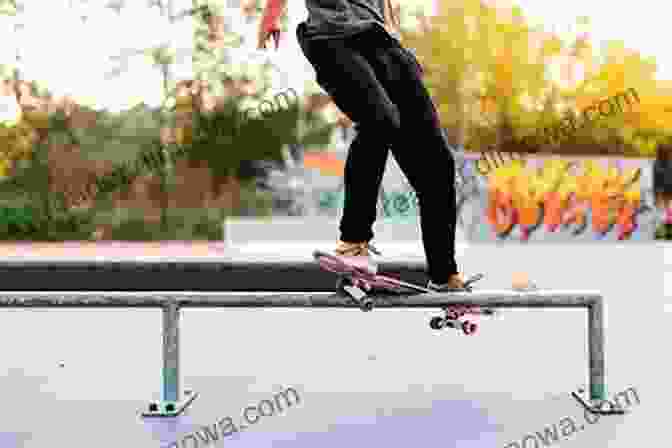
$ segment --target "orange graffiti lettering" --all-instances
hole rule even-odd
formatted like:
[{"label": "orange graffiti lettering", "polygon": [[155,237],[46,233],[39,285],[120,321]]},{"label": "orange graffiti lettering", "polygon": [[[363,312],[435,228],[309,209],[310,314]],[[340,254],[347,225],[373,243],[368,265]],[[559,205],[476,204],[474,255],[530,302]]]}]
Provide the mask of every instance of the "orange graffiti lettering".
[{"label": "orange graffiti lettering", "polygon": [[[497,236],[506,237],[516,225],[520,226],[523,240],[527,240],[533,228],[542,220],[542,229],[553,233],[561,226],[576,226],[574,233],[578,234],[587,228],[587,216],[589,209],[592,215],[591,226],[593,232],[600,235],[607,234],[615,225],[619,240],[629,239],[637,227],[636,219],[640,203],[639,168],[623,173],[613,166],[606,170],[593,161],[571,162],[560,160],[547,160],[543,169],[535,170],[525,167],[525,162],[518,161],[496,169],[488,176],[489,180],[487,219]],[[578,173],[570,175],[569,170],[572,166]]]}]

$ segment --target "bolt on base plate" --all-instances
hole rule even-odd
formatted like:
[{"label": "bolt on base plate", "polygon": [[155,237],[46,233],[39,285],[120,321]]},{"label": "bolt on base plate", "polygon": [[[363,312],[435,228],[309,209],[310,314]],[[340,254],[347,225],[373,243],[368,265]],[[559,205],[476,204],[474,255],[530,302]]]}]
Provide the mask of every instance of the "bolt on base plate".
[{"label": "bolt on base plate", "polygon": [[198,393],[188,390],[184,391],[184,399],[177,401],[154,401],[149,403],[148,410],[141,413],[142,417],[175,417],[180,415],[197,397]]},{"label": "bolt on base plate", "polygon": [[[571,394],[580,405],[588,412],[599,415],[623,415],[629,413],[619,405],[611,402],[607,400],[594,400],[586,401],[575,392],[571,392]],[[610,406],[608,409],[604,409],[606,404]]]}]

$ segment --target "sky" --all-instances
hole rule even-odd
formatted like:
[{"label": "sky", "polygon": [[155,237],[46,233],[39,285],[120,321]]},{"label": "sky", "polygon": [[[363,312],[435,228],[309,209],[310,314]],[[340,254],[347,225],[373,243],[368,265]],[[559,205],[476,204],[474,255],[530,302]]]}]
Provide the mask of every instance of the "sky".
[{"label": "sky", "polygon": [[639,0],[635,2],[626,2],[599,0],[565,0],[559,1],[537,0],[515,0],[515,4],[519,5],[527,17],[551,29],[555,28],[560,32],[566,32],[572,28],[578,16],[589,16],[591,37],[594,43],[612,40],[623,40],[628,48],[639,50],[644,57],[654,56],[659,65],[658,79],[672,80],[672,56],[669,51],[665,32],[669,27],[669,17],[672,7],[669,3],[658,0]]},{"label": "sky", "polygon": [[[662,31],[666,29],[668,18],[667,10],[672,10],[666,3],[659,0],[642,0],[635,2],[617,2],[602,0],[565,0],[561,1],[537,0],[490,0],[490,4],[515,5],[520,6],[529,23],[542,26],[546,29],[568,37],[577,34],[576,22],[578,17],[587,16],[590,20],[589,28],[592,40],[597,48],[602,48],[605,42],[615,40],[623,40],[627,47],[640,52],[644,58],[654,56],[658,64],[658,79],[672,80],[672,55],[667,49],[666,41],[661,41]],[[303,56],[296,42],[293,31],[298,23],[308,17],[304,0],[289,0],[290,32],[283,47],[278,53],[273,49],[265,52],[277,58],[295,88],[302,89],[305,80],[314,79],[314,72]],[[428,12],[437,10],[436,4],[439,0],[399,0],[404,4],[423,5]],[[257,29],[252,24],[251,29]]]},{"label": "sky", "polygon": [[[78,102],[115,111],[123,110],[143,101],[153,106],[159,105],[163,100],[162,78],[159,69],[151,65],[146,55],[129,55],[139,48],[148,48],[167,42],[183,51],[173,69],[178,77],[184,79],[193,79],[190,48],[193,42],[193,28],[191,20],[184,20],[171,27],[154,12],[146,8],[143,2],[130,1],[121,16],[109,9],[80,7],[73,9],[72,4],[79,5],[78,1],[62,0],[30,0],[25,2],[24,27],[20,33],[14,33],[12,18],[4,18],[0,22],[0,38],[5,43],[0,48],[0,63],[7,61],[14,62],[16,50],[20,52],[22,59],[21,70],[25,78],[36,80],[57,95],[72,95]],[[191,0],[173,0],[176,11],[191,8]],[[121,53],[125,54],[120,62],[110,62],[110,57]],[[104,0],[91,0],[90,4],[98,6]],[[80,15],[87,15],[89,19],[85,23],[80,19]]]},{"label": "sky", "polygon": [[[121,48],[145,47],[167,40],[184,49],[191,45],[192,25],[188,19],[170,28],[138,2],[129,2],[130,9],[120,17],[108,10],[100,15],[98,7],[85,25],[72,12],[70,0],[28,0],[26,13],[31,17],[18,40],[13,33],[13,24],[5,20],[0,21],[0,37],[7,45],[0,46],[0,61],[13,60],[16,47],[23,53],[24,61],[23,69],[27,76],[35,79],[46,78],[50,89],[58,93],[75,95],[81,102],[114,110],[122,110],[143,100],[149,104],[158,105],[162,100],[161,76],[159,71],[148,64],[145,56],[127,57],[123,64],[112,65],[107,59]],[[574,33],[576,18],[585,15],[591,19],[591,37],[595,43],[622,38],[629,48],[637,49],[645,56],[654,56],[659,64],[659,79],[672,79],[672,57],[667,50],[666,41],[661,41],[667,18],[667,4],[658,0],[640,0],[635,3],[617,2],[602,0],[565,0],[558,2],[543,0],[489,0],[498,3],[517,4],[522,8],[529,22],[563,34]],[[243,48],[235,51],[241,61],[253,58],[272,58],[278,65],[278,80],[271,92],[292,87],[301,92],[316,88],[313,69],[300,51],[294,31],[299,22],[308,17],[304,0],[288,0],[289,32],[284,36],[279,50],[255,51],[256,23],[248,24],[234,18],[237,0],[226,0],[233,8],[230,15],[232,25],[250,37]],[[189,80],[193,77],[188,48],[176,68],[178,77]],[[425,5],[428,12],[436,9],[432,0],[401,0],[404,4]],[[174,0],[178,9],[191,7],[191,0]],[[103,0],[91,0],[92,5]],[[119,73],[113,74],[115,67]]]}]

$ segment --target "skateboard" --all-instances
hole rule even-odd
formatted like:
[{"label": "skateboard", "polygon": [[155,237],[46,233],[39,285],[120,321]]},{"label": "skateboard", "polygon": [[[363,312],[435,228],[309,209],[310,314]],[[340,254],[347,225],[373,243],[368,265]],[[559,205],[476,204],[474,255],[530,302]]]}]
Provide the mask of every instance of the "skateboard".
[{"label": "skateboard", "polygon": [[[373,268],[363,261],[359,266],[356,262],[350,262],[347,258],[316,250],[312,255],[323,270],[338,274],[338,278],[336,286],[337,293],[348,297],[355,301],[362,311],[371,311],[374,306],[374,301],[370,295],[379,292],[398,294],[402,295],[428,293],[435,293],[435,291],[419,285],[402,281],[391,274],[377,272],[377,268]],[[443,307],[444,315],[435,317],[430,320],[429,324],[432,329],[439,330],[446,328],[461,330],[464,334],[471,335],[477,331],[479,325],[469,320],[460,320],[463,316],[474,315],[495,315],[495,310],[477,307],[459,306]],[[465,288],[455,292],[471,292],[473,283],[483,278],[483,274],[477,274],[465,282]]]}]

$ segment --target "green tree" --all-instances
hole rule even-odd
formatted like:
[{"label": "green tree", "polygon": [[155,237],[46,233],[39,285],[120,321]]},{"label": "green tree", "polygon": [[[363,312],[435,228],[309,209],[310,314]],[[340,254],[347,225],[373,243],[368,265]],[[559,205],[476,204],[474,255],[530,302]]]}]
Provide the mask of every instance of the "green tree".
[{"label": "green tree", "polygon": [[459,3],[442,3],[437,17],[432,19],[428,29],[405,32],[404,37],[408,45],[414,47],[427,69],[426,82],[438,106],[442,124],[458,136],[457,140],[468,148],[481,148],[530,133],[535,125],[535,108],[548,85],[545,67],[550,57],[558,52],[559,48],[547,45],[536,46],[531,44],[537,37],[535,33],[526,23],[518,7],[510,10],[507,15],[476,0],[467,0]]},{"label": "green tree", "polygon": [[[0,198],[34,205],[45,222],[68,218],[74,214],[87,214],[88,218],[111,212],[114,206],[110,195],[115,191],[125,188],[137,177],[145,174],[148,168],[140,162],[145,154],[158,151],[163,152],[165,163],[148,169],[161,177],[161,226],[164,231],[168,224],[168,199],[174,185],[171,154],[178,154],[192,161],[206,160],[215,177],[244,177],[242,167],[246,162],[265,159],[279,159],[284,144],[322,145],[328,142],[333,126],[327,125],[313,112],[305,111],[301,104],[274,112],[264,120],[251,120],[242,125],[239,133],[234,136],[221,129],[233,129],[239,114],[242,97],[235,97],[214,111],[206,111],[195,94],[184,96],[171,68],[174,62],[192,49],[177,48],[169,41],[154,47],[143,48],[140,42],[137,49],[120,52],[115,58],[120,62],[134,54],[144,54],[151,57],[151,63],[161,69],[165,102],[159,107],[152,107],[142,102],[126,110],[113,112],[80,105],[75,108],[78,114],[88,114],[88,126],[76,126],[73,118],[60,111],[42,119],[41,138],[25,158],[12,169],[11,176],[0,183]],[[94,206],[90,210],[82,212],[69,209],[63,193],[54,191],[49,168],[49,152],[58,145],[78,148],[84,159],[113,161],[118,179],[103,178],[98,184],[107,188],[86,188],[88,194],[95,194]],[[235,73],[225,49],[208,46],[208,33],[198,33],[210,26],[215,13],[204,3],[185,11],[172,11],[170,0],[160,0],[157,4],[164,19],[170,23],[193,18],[197,23],[193,56],[196,80],[191,81],[192,87],[199,80],[209,80],[214,93],[220,99],[224,98],[226,84],[232,81],[238,82],[246,78]],[[30,83],[35,92],[46,99],[50,96],[47,73],[40,80]],[[168,127],[178,130],[177,143],[168,144],[161,137],[161,131]],[[15,70],[13,76],[18,79],[22,74]],[[267,89],[262,89],[256,96],[264,95]],[[269,67],[257,67],[263,73]],[[192,117],[185,123],[184,116]],[[0,14],[4,4],[0,1]],[[119,11],[123,11],[122,5],[118,4]]]},{"label": "green tree", "polygon": [[215,178],[222,179],[229,177],[243,178],[241,168],[248,162],[259,160],[280,160],[282,148],[289,144],[299,144],[305,146],[326,145],[335,126],[325,123],[317,113],[306,110],[299,100],[285,107],[277,107],[262,118],[242,119],[241,107],[250,95],[230,93],[235,86],[248,85],[261,86],[250,98],[258,101],[269,96],[268,74],[274,67],[269,63],[242,68],[233,66],[229,49],[242,43],[242,37],[229,34],[223,41],[226,47],[212,45],[211,24],[216,22],[217,14],[223,14],[221,2],[207,1],[196,5],[204,12],[198,17],[195,35],[195,68],[197,78],[207,84],[209,93],[219,100],[217,107],[208,111],[198,99],[193,103],[194,117],[193,140],[188,146],[185,152],[188,159],[194,162],[206,161]]}]

